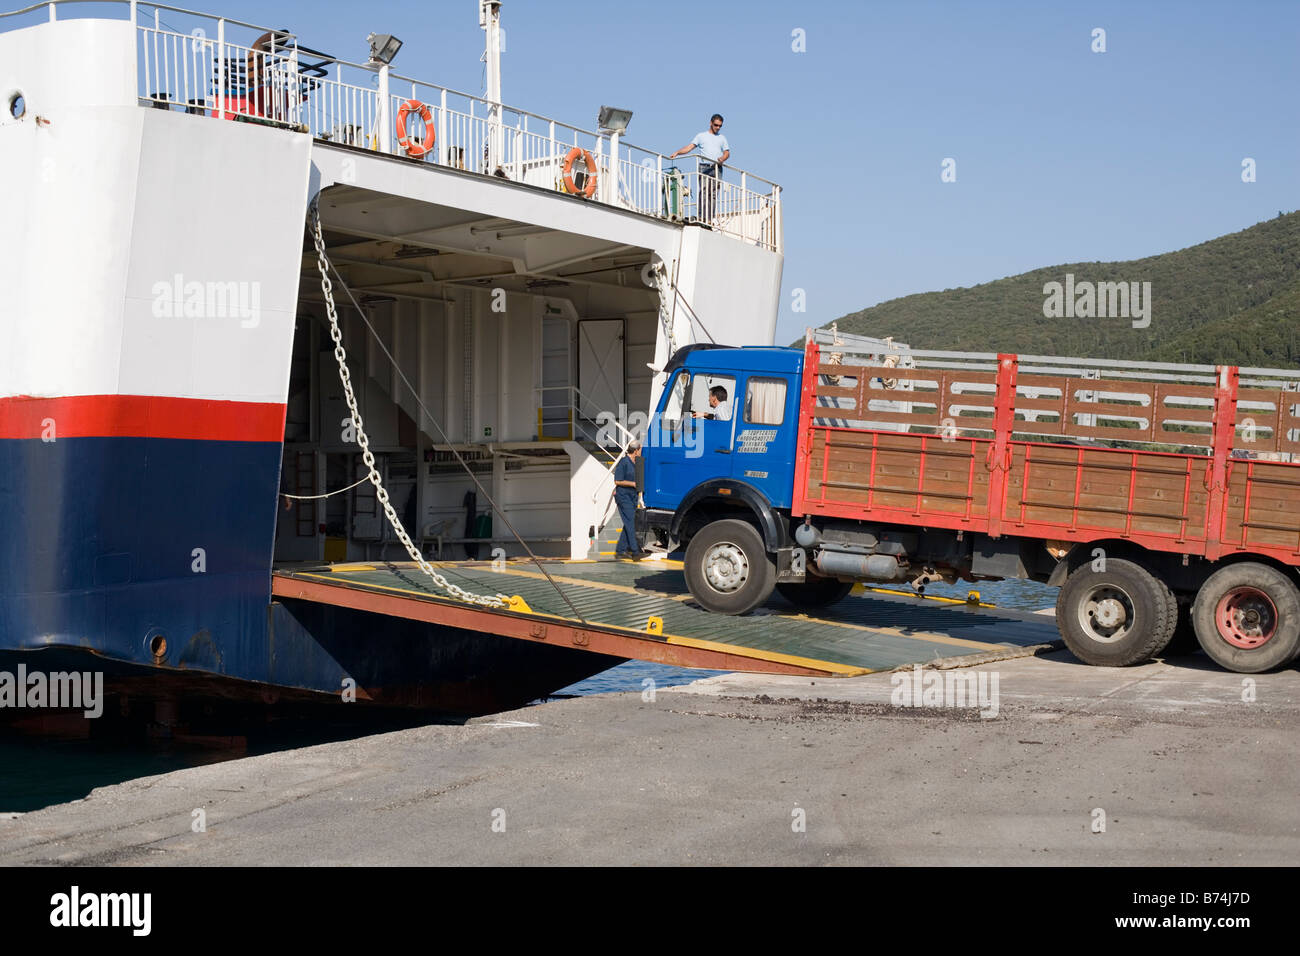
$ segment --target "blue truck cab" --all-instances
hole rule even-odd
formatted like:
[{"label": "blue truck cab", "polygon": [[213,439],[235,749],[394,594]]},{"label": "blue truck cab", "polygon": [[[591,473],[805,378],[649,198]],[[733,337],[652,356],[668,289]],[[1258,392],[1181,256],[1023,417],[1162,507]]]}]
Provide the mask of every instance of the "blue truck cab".
[{"label": "blue truck cab", "polygon": [[792,546],[790,509],[792,501],[804,352],[794,348],[697,346],[680,349],[666,366],[667,381],[649,423],[644,449],[643,510],[638,513],[638,531],[654,533],[662,543],[674,542],[687,546],[707,527],[710,581],[694,581],[689,567],[686,574],[694,594],[700,585],[718,610],[742,614],[756,597],[765,598],[780,581],[798,585],[804,581],[803,550]]},{"label": "blue truck cab", "polygon": [[651,419],[645,450],[644,499],[648,509],[676,511],[692,494],[705,487],[713,494],[719,481],[735,496],[742,486],[760,493],[769,507],[789,509],[792,497],[803,352],[793,348],[763,348],[689,347],[676,353],[666,369],[668,380]]}]

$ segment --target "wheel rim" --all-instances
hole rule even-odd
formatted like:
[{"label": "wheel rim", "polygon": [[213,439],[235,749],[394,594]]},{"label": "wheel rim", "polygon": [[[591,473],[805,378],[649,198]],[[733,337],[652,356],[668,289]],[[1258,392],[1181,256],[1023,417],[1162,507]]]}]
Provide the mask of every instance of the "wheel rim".
[{"label": "wheel rim", "polygon": [[1265,592],[1253,586],[1240,586],[1227,592],[1216,605],[1215,620],[1219,634],[1227,643],[1242,649],[1255,649],[1267,643],[1276,633],[1278,617],[1276,607]]},{"label": "wheel rim", "polygon": [[711,546],[705,554],[703,562],[704,577],[713,590],[723,593],[739,591],[750,577],[750,565],[743,549],[734,543],[723,541]]},{"label": "wheel rim", "polygon": [[1100,643],[1108,644],[1120,642],[1131,633],[1135,617],[1133,600],[1127,592],[1112,584],[1098,584],[1088,591],[1078,608],[1078,621],[1083,631],[1090,639]]}]

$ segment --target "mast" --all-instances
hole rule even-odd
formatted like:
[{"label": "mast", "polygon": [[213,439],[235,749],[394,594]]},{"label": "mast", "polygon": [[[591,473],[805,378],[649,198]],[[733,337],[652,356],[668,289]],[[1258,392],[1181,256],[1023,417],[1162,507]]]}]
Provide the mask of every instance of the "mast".
[{"label": "mast", "polygon": [[488,155],[485,172],[491,174],[502,163],[503,151],[503,137],[501,99],[501,77],[500,68],[501,38],[500,16],[501,0],[479,0],[479,12],[480,26],[485,32],[486,47],[483,59],[486,65],[486,98],[489,104],[488,126],[489,130]]}]

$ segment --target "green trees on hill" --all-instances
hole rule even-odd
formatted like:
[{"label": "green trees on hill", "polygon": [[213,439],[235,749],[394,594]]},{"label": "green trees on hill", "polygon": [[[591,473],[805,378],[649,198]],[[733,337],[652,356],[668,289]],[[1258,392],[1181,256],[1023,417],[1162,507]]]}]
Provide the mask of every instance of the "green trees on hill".
[{"label": "green trees on hill", "polygon": [[[1122,359],[1300,368],[1300,212],[1294,212],[1186,249],[1132,261],[1063,264],[975,286],[902,297],[838,319],[842,331],[877,336],[891,335],[917,348],[1089,356]],[[1150,283],[1150,322],[1146,328],[1134,328],[1134,318],[1112,315],[1044,317],[1045,283],[1065,283],[1069,273],[1072,283]]]}]

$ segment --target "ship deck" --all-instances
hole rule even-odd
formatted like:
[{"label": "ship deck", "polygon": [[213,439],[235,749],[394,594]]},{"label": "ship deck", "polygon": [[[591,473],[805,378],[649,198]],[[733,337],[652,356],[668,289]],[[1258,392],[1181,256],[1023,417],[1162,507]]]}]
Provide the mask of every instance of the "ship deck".
[{"label": "ship deck", "polygon": [[517,598],[509,611],[478,606],[448,597],[411,562],[376,562],[276,569],[272,588],[276,598],[301,600],[468,629],[504,637],[677,666],[812,676],[853,676],[920,663],[948,662],[961,665],[1026,655],[1060,641],[1053,617],[968,602],[861,587],[833,608],[807,614],[775,595],[766,608],[741,618],[712,614],[693,604],[678,561],[544,561],[545,574],[533,562],[515,560],[494,567],[490,562],[438,562],[433,565],[447,580],[477,594],[504,594]]}]

